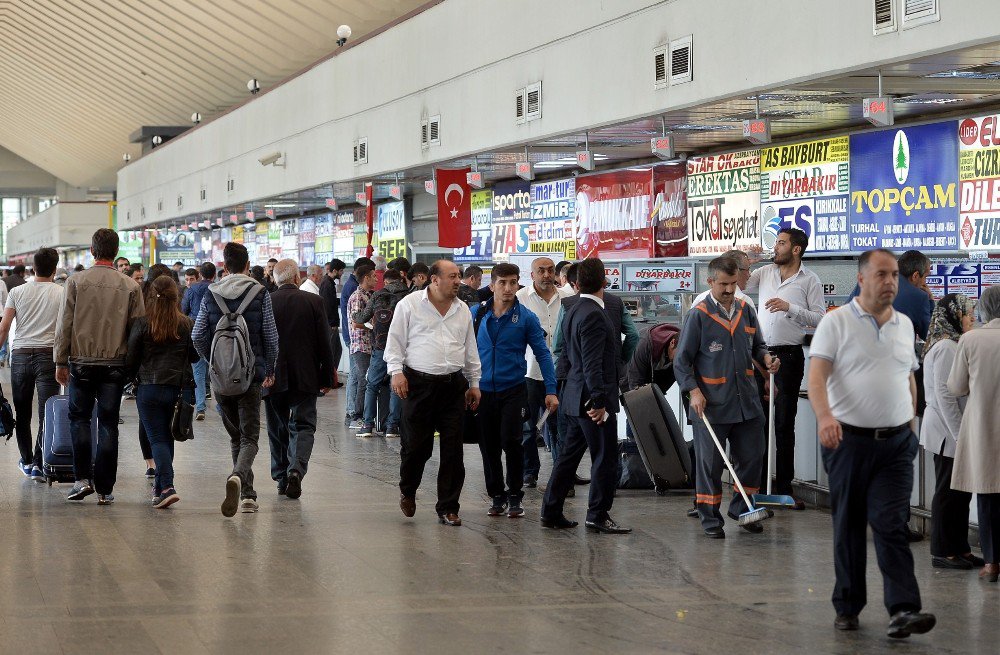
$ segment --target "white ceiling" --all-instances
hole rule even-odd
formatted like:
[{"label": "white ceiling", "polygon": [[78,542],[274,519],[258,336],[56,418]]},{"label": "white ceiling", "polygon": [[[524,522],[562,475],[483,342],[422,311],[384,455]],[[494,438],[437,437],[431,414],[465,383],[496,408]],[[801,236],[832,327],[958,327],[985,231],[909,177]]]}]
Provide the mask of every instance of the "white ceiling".
[{"label": "white ceiling", "polygon": [[352,42],[428,4],[427,0],[75,0],[0,0],[0,146],[74,186],[112,189],[125,151],[137,157],[140,147],[129,143],[129,135],[143,125],[188,125],[192,113],[199,112],[205,121],[248,99],[246,81],[257,78],[263,91],[336,50],[337,26],[348,23],[353,31]]}]

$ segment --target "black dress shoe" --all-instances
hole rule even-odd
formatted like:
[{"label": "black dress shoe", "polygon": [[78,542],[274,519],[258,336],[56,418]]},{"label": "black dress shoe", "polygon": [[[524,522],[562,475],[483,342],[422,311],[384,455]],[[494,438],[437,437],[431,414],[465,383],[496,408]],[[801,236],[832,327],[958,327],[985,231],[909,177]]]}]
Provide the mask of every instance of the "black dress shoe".
[{"label": "black dress shoe", "polygon": [[887,631],[887,635],[892,638],[904,638],[908,637],[912,634],[922,634],[930,631],[936,625],[936,618],[933,614],[910,611],[903,611],[895,613],[892,617]]},{"label": "black dress shoe", "polygon": [[725,534],[724,529],[720,526],[716,526],[714,527],[706,528],[704,531],[705,536],[714,539],[725,539]]},{"label": "black dress shoe", "polygon": [[688,510],[687,509],[686,515],[687,517],[692,518],[697,518],[699,515],[697,508],[692,508]]},{"label": "black dress shoe", "polygon": [[537,477],[528,475],[523,478],[523,486],[526,488],[535,488],[537,485]]},{"label": "black dress shoe", "polygon": [[758,522],[753,523],[740,524],[740,528],[750,533],[755,534],[761,534],[764,530],[763,526]]},{"label": "black dress shoe", "polygon": [[574,484],[579,485],[585,485],[590,484],[591,480],[588,478],[584,478],[578,475],[574,475]]},{"label": "black dress shoe", "polygon": [[934,568],[938,568],[962,570],[970,570],[973,568],[973,564],[969,561],[961,557],[946,557],[932,556],[932,565]]},{"label": "black dress shoe", "polygon": [[291,499],[296,499],[300,497],[302,492],[301,481],[300,475],[296,472],[292,472],[287,478],[286,496]]},{"label": "black dress shoe", "polygon": [[923,541],[924,537],[923,533],[914,530],[907,525],[907,538],[910,543],[914,543]]},{"label": "black dress shoe", "polygon": [[857,615],[837,615],[833,626],[838,630],[847,631],[855,631],[859,629],[859,620]]},{"label": "black dress shoe", "polygon": [[959,556],[960,558],[970,563],[974,567],[981,567],[985,565],[985,561],[981,558],[976,556],[971,553]]},{"label": "black dress shoe", "polygon": [[560,516],[552,519],[548,519],[544,517],[541,518],[541,524],[543,528],[560,529],[567,529],[576,527],[579,522],[570,520],[563,516]]},{"label": "black dress shoe", "polygon": [[630,533],[632,529],[618,525],[614,520],[608,517],[600,521],[586,521],[585,525],[590,530],[601,533],[612,534],[625,534]]}]

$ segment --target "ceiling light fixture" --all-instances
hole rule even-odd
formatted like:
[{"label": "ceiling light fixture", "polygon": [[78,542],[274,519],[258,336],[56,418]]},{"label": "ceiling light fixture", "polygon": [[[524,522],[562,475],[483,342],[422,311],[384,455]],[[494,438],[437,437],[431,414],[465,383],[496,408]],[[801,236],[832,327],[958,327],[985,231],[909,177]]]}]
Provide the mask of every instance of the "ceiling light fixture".
[{"label": "ceiling light fixture", "polygon": [[191,122],[196,125],[201,123],[202,117],[200,113],[196,112],[191,115]]},{"label": "ceiling light fixture", "polygon": [[348,39],[352,34],[352,29],[347,24],[338,26],[336,33],[338,37],[336,43],[339,48],[345,45]]},{"label": "ceiling light fixture", "polygon": [[246,85],[248,91],[253,95],[257,94],[260,90],[260,86],[256,78],[251,78]]}]

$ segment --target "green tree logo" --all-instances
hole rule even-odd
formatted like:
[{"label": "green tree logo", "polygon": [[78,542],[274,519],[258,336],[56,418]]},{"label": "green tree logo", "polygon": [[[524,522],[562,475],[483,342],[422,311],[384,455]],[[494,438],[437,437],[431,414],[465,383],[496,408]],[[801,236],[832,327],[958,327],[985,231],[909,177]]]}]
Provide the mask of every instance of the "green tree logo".
[{"label": "green tree logo", "polygon": [[893,143],[893,170],[897,183],[904,184],[908,176],[910,164],[910,156],[908,140],[904,132],[900,130],[896,134]]}]

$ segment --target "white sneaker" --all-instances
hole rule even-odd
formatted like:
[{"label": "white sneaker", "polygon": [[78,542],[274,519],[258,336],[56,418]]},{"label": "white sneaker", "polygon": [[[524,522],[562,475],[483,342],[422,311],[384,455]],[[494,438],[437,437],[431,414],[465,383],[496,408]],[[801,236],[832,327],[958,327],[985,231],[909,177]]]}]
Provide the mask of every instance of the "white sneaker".
[{"label": "white sneaker", "polygon": [[255,513],[259,510],[259,506],[255,499],[245,498],[240,503],[240,512],[245,513]]}]

